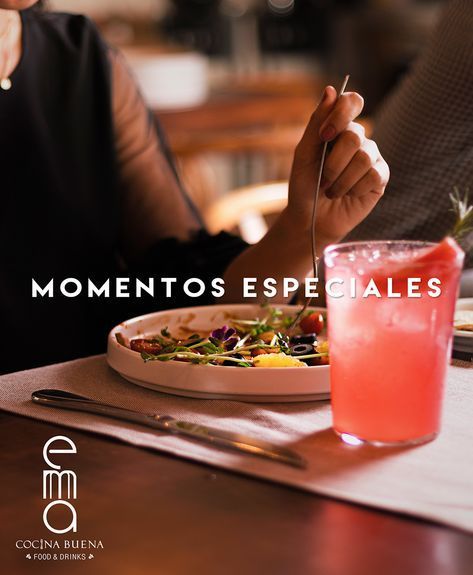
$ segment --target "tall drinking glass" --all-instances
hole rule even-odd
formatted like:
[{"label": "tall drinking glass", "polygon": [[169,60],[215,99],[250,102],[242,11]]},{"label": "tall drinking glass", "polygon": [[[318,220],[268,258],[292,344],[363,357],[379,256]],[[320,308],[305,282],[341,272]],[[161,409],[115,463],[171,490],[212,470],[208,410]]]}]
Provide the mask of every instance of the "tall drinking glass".
[{"label": "tall drinking glass", "polygon": [[399,241],[388,242],[350,243],[330,246],[325,252],[327,292],[328,320],[331,372],[331,387],[334,430],[348,443],[368,442],[376,445],[420,443],[434,438],[439,431],[443,389],[447,366],[450,358],[454,311],[464,254],[452,239],[448,238],[439,244]]}]

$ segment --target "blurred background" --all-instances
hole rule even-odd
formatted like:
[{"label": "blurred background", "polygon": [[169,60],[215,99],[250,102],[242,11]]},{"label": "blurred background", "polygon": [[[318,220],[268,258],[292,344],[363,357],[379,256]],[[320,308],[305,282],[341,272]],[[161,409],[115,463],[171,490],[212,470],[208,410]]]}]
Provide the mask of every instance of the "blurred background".
[{"label": "blurred background", "polygon": [[359,90],[365,98],[364,120],[369,131],[372,127],[375,111],[387,93],[399,80],[428,38],[444,0],[49,0],[50,9],[85,13],[95,20],[108,41],[123,51],[139,83],[146,101],[166,130],[169,142],[179,164],[185,185],[204,214],[210,228],[238,230],[248,241],[257,241],[264,232],[269,221],[284,205],[293,150],[325,84],[329,82],[338,87],[347,72],[351,75],[349,89]]}]

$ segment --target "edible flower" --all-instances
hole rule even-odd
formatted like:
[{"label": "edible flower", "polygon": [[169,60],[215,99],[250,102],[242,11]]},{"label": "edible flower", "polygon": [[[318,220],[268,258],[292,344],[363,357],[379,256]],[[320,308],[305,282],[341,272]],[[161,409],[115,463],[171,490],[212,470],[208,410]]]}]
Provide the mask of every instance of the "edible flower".
[{"label": "edible flower", "polygon": [[210,335],[209,339],[215,346],[222,347],[226,350],[230,350],[234,349],[239,339],[239,338],[236,334],[236,330],[225,325],[220,328],[213,330]]}]

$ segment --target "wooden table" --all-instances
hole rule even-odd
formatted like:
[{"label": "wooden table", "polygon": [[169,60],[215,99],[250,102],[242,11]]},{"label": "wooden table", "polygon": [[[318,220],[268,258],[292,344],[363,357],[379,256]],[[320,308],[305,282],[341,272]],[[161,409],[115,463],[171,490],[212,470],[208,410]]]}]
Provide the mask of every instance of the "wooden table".
[{"label": "wooden table", "polygon": [[[336,501],[129,446],[93,435],[0,412],[0,446],[2,457],[1,510],[1,569],[4,574],[21,575],[29,573],[107,575],[187,574],[226,575],[299,575],[470,575],[473,571],[473,537],[452,529]],[[78,453],[70,467],[78,472],[78,539],[102,539],[104,549],[93,552],[96,558],[86,561],[49,561],[42,564],[25,559],[26,552],[15,548],[16,539],[51,538],[41,519],[44,502],[41,498],[43,461],[42,448],[47,439],[62,432],[77,444]]]}]

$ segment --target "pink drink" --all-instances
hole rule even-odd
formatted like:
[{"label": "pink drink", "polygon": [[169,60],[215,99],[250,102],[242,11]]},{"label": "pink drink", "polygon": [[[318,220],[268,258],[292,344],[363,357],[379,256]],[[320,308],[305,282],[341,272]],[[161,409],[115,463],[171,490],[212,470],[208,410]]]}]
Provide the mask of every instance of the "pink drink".
[{"label": "pink drink", "polygon": [[[432,439],[439,432],[443,388],[451,347],[454,309],[464,254],[453,240],[447,239],[439,244],[426,246],[415,242],[388,242],[354,243],[328,247],[325,253],[327,283],[335,277],[344,280],[343,288],[337,284],[333,291],[343,291],[344,296],[339,298],[328,297],[328,330],[330,350],[332,406],[334,430],[347,442],[355,443],[359,440],[380,444],[415,443]],[[421,297],[408,298],[407,277],[419,278],[417,294]],[[372,277],[382,296],[360,297]],[[428,284],[429,278],[439,278],[441,295],[437,297],[430,297],[427,292],[436,293]],[[350,278],[356,278],[357,295],[352,298],[349,290]],[[402,297],[388,298],[388,293],[400,293]],[[390,292],[387,278],[393,278]]]}]

